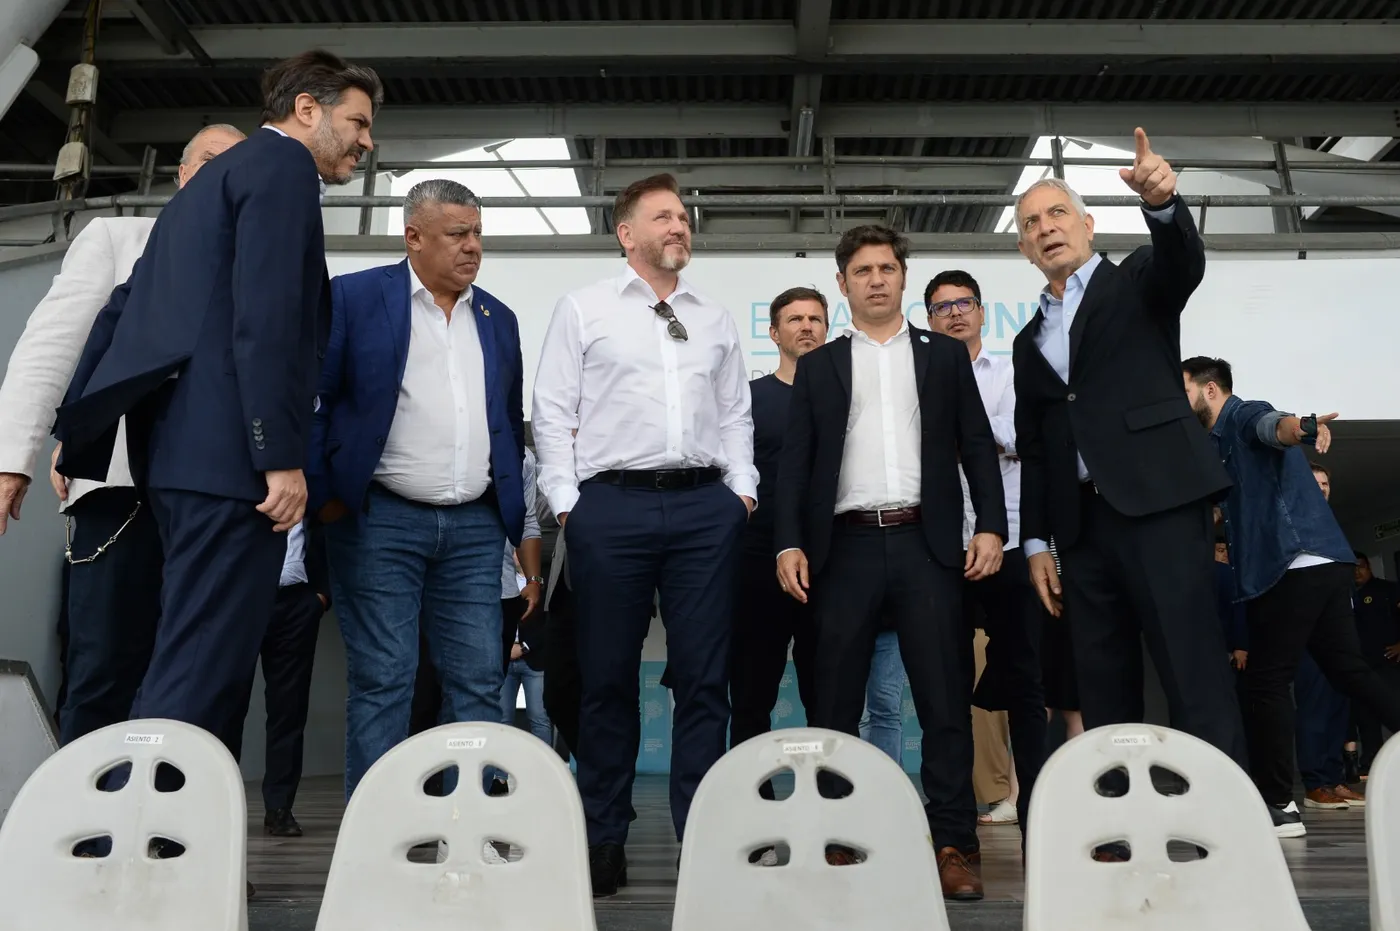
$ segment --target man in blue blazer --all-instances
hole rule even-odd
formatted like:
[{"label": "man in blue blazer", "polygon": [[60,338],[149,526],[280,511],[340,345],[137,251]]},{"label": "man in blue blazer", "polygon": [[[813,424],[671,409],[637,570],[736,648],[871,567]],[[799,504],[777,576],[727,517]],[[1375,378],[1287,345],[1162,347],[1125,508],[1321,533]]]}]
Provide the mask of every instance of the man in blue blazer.
[{"label": "man in blue blazer", "polygon": [[482,260],[480,202],[467,188],[453,181],[429,180],[414,186],[404,198],[406,261],[335,278],[332,284],[333,323],[318,394],[309,477],[310,503],[325,522],[333,590],[346,649],[348,674],[346,796],[378,757],[407,737],[419,647],[420,615],[442,689],[441,722],[499,721],[502,659],[500,592],[501,558],[506,539],[519,546],[524,524],[522,370],[518,323],[510,309],[474,284]]},{"label": "man in blue blazer", "polygon": [[210,162],[164,208],[131,275],[97,317],[56,421],[55,433],[64,446],[56,471],[73,478],[105,478],[120,418],[125,416],[132,476],[156,520],[164,556],[161,610],[153,655],[131,711],[133,718],[172,718],[197,725],[228,741],[274,605],[289,530],[302,520],[306,497],[304,476],[319,354],[329,322],[319,182],[347,182],[361,154],[373,146],[368,129],[383,92],[375,73],[322,52],[309,52],[273,67],[264,78],[263,129]]}]

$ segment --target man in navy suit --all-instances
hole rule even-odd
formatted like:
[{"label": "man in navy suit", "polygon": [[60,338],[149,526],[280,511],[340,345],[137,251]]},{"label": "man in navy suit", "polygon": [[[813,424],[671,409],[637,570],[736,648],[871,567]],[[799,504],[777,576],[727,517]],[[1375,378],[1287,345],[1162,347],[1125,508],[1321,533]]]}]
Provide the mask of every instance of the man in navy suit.
[{"label": "man in navy suit", "polygon": [[64,449],[56,471],[72,478],[105,478],[120,418],[125,416],[132,476],[155,516],[165,560],[159,621],[154,651],[131,712],[133,718],[165,717],[192,723],[224,738],[242,723],[237,714],[274,606],[289,531],[302,520],[306,498],[305,468],[319,355],[328,321],[323,309],[328,290],[318,182],[345,183],[371,142],[369,128],[383,91],[375,73],[314,50],[276,65],[264,76],[263,128],[204,167],[162,212],[132,273],[97,317],[57,418],[55,432]]},{"label": "man in navy suit", "polygon": [[411,188],[404,200],[406,261],[338,277],[332,282],[332,326],[313,429],[311,504],[325,521],[332,585],[348,659],[346,798],[377,759],[408,735],[422,614],[431,661],[439,673],[442,692],[440,722],[499,721],[502,679],[501,556],[507,538],[518,547],[524,526],[522,369],[518,322],[509,308],[474,284],[482,257],[480,203],[470,190],[451,180],[428,180]]}]

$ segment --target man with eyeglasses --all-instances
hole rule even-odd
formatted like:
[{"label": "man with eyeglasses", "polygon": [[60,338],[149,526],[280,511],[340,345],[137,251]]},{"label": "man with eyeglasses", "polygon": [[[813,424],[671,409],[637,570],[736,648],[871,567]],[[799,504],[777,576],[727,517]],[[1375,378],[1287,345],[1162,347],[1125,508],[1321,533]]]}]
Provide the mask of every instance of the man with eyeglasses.
[{"label": "man with eyeglasses", "polygon": [[751,405],[746,366],[734,320],[724,307],[698,293],[680,274],[691,254],[690,220],[674,177],[663,173],[631,184],[616,197],[612,220],[628,262],[621,274],[561,297],[545,337],[533,397],[533,427],[540,467],[539,482],[563,528],[577,604],[576,634],[582,689],[577,778],[586,816],[593,895],[610,896],[626,883],[626,843],[639,738],[639,664],[656,591],[667,635],[669,683],[674,695],[671,807],[677,838],[682,838],[692,797],[706,771],[726,752],[729,711],[727,664],[742,531],[756,502],[758,477],[753,461]]},{"label": "man with eyeglasses", "polygon": [[[979,624],[988,634],[987,664],[974,693],[974,704],[989,711],[1007,710],[1019,793],[1015,804],[1023,838],[1027,828],[1032,788],[1045,758],[1046,720],[1039,651],[1041,610],[1019,542],[1021,471],[1016,449],[1014,374],[1009,356],[988,354],[981,343],[985,315],[978,282],[964,270],[948,270],[931,279],[924,294],[930,328],[964,342],[970,355],[973,371],[997,446],[1008,519],[1002,571],[964,585],[964,609],[982,608],[984,617]],[[964,475],[964,540],[970,541],[977,521]]]}]

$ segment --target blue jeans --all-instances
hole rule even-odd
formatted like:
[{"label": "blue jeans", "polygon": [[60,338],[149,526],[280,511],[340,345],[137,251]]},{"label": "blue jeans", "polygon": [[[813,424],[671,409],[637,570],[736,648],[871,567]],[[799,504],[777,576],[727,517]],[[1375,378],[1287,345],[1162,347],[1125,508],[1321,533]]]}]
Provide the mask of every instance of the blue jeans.
[{"label": "blue jeans", "polygon": [[439,507],[409,501],[371,484],[366,514],[346,517],[325,527],[335,603],[345,646],[348,684],[345,788],[347,800],[374,761],[407,737],[415,674],[418,666],[420,617],[443,694],[439,722],[499,721],[502,677],[500,579],[505,532],[497,507],[491,501]]},{"label": "blue jeans", "polygon": [[516,699],[522,685],[525,691],[526,711],[531,733],[549,745],[553,745],[553,727],[544,706],[544,674],[542,670],[532,670],[522,658],[509,662],[500,696],[500,707],[501,723],[509,725],[514,725],[516,710]]},{"label": "blue jeans", "polygon": [[904,687],[907,679],[900,655],[897,633],[891,630],[881,632],[876,638],[867,687],[866,708],[859,726],[861,739],[873,744],[903,767],[902,713]]}]

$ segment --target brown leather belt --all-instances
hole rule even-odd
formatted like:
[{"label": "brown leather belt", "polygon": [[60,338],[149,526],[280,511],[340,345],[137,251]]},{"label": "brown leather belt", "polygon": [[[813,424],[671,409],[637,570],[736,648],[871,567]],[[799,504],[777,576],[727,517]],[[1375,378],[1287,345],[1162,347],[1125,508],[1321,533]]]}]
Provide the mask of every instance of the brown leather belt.
[{"label": "brown leather belt", "polygon": [[921,506],[914,506],[870,511],[851,511],[842,513],[839,518],[847,524],[861,526],[892,527],[921,522]]}]

